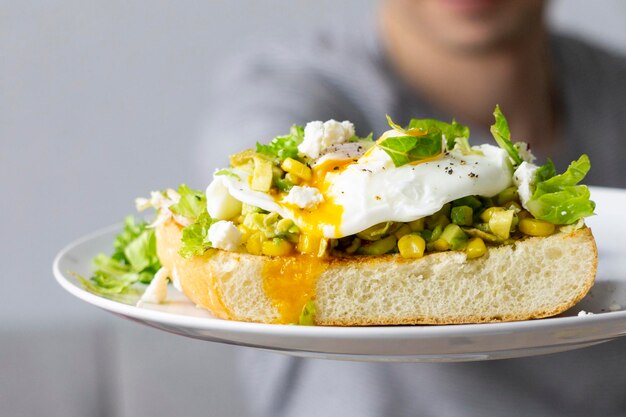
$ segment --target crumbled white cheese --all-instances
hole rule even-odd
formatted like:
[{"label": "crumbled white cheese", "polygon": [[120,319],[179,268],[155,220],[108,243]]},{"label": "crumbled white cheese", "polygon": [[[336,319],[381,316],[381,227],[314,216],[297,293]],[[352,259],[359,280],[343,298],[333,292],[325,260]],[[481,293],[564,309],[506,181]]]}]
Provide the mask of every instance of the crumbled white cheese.
[{"label": "crumbled white cheese", "polygon": [[162,267],[157,272],[152,280],[137,303],[137,307],[143,307],[144,303],[161,303],[166,300],[167,292],[167,288],[169,272],[166,268]]},{"label": "crumbled white cheese", "polygon": [[209,240],[214,248],[222,249],[232,251],[237,250],[241,243],[241,233],[234,224],[234,223],[230,221],[220,220],[209,227],[208,236]]},{"label": "crumbled white cheese", "polygon": [[348,121],[339,122],[331,119],[325,122],[317,121],[308,122],[304,130],[304,137],[303,141],[298,147],[299,152],[313,159],[318,158],[323,150],[335,144],[343,143],[350,139],[355,133],[354,125]]},{"label": "crumbled white cheese", "polygon": [[521,158],[525,161],[531,164],[533,164],[536,159],[536,158],[533,153],[532,153],[528,144],[524,142],[517,142],[515,145]]},{"label": "crumbled white cheese", "polygon": [[609,310],[613,312],[614,311],[618,311],[622,309],[622,308],[619,304],[615,303],[613,303],[609,306]]},{"label": "crumbled white cheese", "polygon": [[581,310],[578,314],[579,317],[594,315],[594,313],[592,312],[587,312],[583,310]]},{"label": "crumbled white cheese", "polygon": [[238,215],[241,211],[242,207],[242,202],[231,196],[226,186],[224,185],[222,177],[216,176],[206,189],[206,204],[208,213],[212,218],[220,220],[228,220]]},{"label": "crumbled white cheese", "polygon": [[283,200],[284,203],[296,205],[298,207],[302,209],[310,209],[315,207],[325,200],[319,190],[313,187],[305,186],[295,186],[291,188],[289,193]]},{"label": "crumbled white cheese", "polygon": [[518,188],[518,193],[522,206],[527,209],[526,203],[529,201],[534,191],[536,176],[536,172],[539,166],[523,161],[513,174],[513,182]]}]

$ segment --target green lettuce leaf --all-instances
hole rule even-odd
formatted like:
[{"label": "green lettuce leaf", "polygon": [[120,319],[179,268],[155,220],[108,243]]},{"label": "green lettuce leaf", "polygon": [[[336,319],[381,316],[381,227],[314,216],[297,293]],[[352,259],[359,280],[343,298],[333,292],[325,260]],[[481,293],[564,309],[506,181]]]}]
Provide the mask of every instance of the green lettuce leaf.
[{"label": "green lettuce leaf", "polygon": [[494,112],[495,122],[490,129],[491,132],[498,145],[508,153],[515,165],[520,165],[523,161],[517,149],[510,139],[510,132],[508,123],[501,111],[499,105],[496,105]]},{"label": "green lettuce leaf", "polygon": [[176,214],[187,218],[191,220],[197,219],[202,213],[206,211],[206,196],[204,192],[197,190],[190,189],[187,185],[181,184],[177,191],[180,196],[179,202],[169,207],[170,211]]},{"label": "green lettuce leaf", "polygon": [[208,238],[208,231],[212,224],[216,222],[206,211],[197,218],[196,222],[184,228],[182,232],[181,245],[179,252],[181,256],[187,259],[191,257],[204,254],[212,245]]},{"label": "green lettuce leaf", "polygon": [[408,126],[408,130],[416,130],[426,131],[439,130],[446,139],[446,146],[450,151],[455,145],[455,141],[460,138],[467,140],[469,139],[470,131],[468,127],[460,124],[453,120],[452,123],[448,123],[432,119],[411,119]]},{"label": "green lettuce leaf", "polygon": [[132,294],[138,291],[131,286],[138,282],[148,284],[152,279],[161,266],[156,253],[156,239],[154,229],[147,228],[147,223],[143,222],[136,223],[133,217],[129,216],[125,220],[124,229],[117,236],[114,243],[114,252],[112,256],[101,254],[97,255],[93,261],[94,275],[88,280],[79,278],[84,287],[91,292],[111,298],[115,295]]},{"label": "green lettuce leaf", "polygon": [[396,167],[402,166],[411,162],[417,161],[435,156],[442,152],[442,135],[440,130],[433,130],[422,136],[400,136],[387,138],[376,144],[390,156]]},{"label": "green lettuce leaf", "polygon": [[484,155],[482,151],[480,150],[475,150],[471,148],[468,138],[462,137],[457,137],[455,140],[454,148],[458,148],[464,156],[465,155]]},{"label": "green lettuce leaf", "polygon": [[268,145],[258,143],[256,145],[256,152],[267,156],[273,159],[275,163],[280,163],[287,158],[291,158],[299,160],[297,147],[304,140],[304,127],[296,125],[292,126],[289,135],[275,137]]},{"label": "green lettuce leaf", "polygon": [[595,204],[590,198],[590,192],[586,185],[577,185],[585,176],[590,168],[590,162],[587,155],[583,155],[576,161],[572,162],[563,174],[557,175],[552,161],[539,168],[537,172],[535,191],[526,206],[529,211],[535,218],[556,224],[572,224],[583,218],[594,214]]}]

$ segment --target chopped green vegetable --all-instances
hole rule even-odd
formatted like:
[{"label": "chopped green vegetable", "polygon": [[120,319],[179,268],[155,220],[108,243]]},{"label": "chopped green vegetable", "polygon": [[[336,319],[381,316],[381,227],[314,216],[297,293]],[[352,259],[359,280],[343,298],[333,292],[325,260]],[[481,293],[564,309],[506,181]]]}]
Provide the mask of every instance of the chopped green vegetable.
[{"label": "chopped green vegetable", "polygon": [[93,260],[94,274],[90,280],[80,279],[81,283],[91,292],[109,297],[116,295],[127,294],[134,292],[132,285],[138,282],[145,283],[150,283],[154,275],[161,267],[156,251],[156,239],[154,229],[147,228],[147,224],[143,222],[136,223],[131,215],[125,219],[124,230],[116,237],[114,245],[115,251],[111,257],[99,253]]},{"label": "chopped green vegetable", "polygon": [[467,196],[456,200],[452,202],[453,206],[464,206],[462,205],[468,206],[475,210],[479,209],[482,205],[481,201],[476,197],[474,196]]},{"label": "chopped green vegetable", "polygon": [[299,159],[297,146],[304,140],[304,127],[295,125],[291,129],[288,135],[275,137],[270,143],[266,145],[259,143],[256,144],[256,152],[267,156],[273,159],[278,164],[287,158]]},{"label": "chopped green vegetable", "polygon": [[451,249],[455,250],[459,250],[465,247],[468,239],[467,236],[461,228],[457,224],[449,223],[442,232],[439,238],[443,240],[448,243]]},{"label": "chopped green vegetable", "polygon": [[578,160],[571,163],[565,173],[556,176],[553,163],[550,161],[538,169],[535,191],[526,205],[531,214],[536,218],[555,224],[571,224],[576,222],[581,218],[593,215],[595,204],[590,198],[589,189],[584,185],[577,185],[584,177],[590,169],[590,163],[587,155],[582,155]]},{"label": "chopped green vegetable", "polygon": [[512,142],[510,138],[510,132],[508,123],[501,111],[499,105],[497,105],[494,111],[495,121],[494,125],[492,125],[490,130],[498,145],[508,153],[516,166],[523,162],[518,150]]},{"label": "chopped green vegetable", "polygon": [[311,326],[315,325],[316,306],[314,300],[309,300],[305,305],[299,317],[298,325],[302,325]]},{"label": "chopped green vegetable", "polygon": [[468,206],[456,206],[451,209],[451,219],[452,223],[463,226],[471,226],[473,222],[473,209]]},{"label": "chopped green vegetable", "polygon": [[204,192],[197,190],[190,189],[187,185],[181,184],[178,189],[178,193],[180,196],[179,202],[169,207],[169,211],[187,218],[193,221],[197,219],[202,213],[206,211],[206,196]]},{"label": "chopped green vegetable", "polygon": [[208,238],[208,231],[212,224],[216,222],[205,210],[197,219],[196,222],[184,228],[182,232],[181,245],[179,252],[181,256],[187,259],[195,255],[203,255],[212,245]]}]

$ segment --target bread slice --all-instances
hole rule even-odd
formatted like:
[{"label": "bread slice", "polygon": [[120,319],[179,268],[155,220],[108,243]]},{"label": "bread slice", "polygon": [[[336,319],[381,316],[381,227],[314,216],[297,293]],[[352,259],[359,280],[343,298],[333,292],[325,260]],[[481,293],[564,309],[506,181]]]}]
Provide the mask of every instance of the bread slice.
[{"label": "bread slice", "polygon": [[396,255],[348,257],[314,260],[312,267],[308,257],[274,258],[217,250],[187,260],[178,255],[182,228],[170,220],[157,229],[157,244],[160,260],[190,299],[200,307],[207,308],[218,317],[235,320],[270,323],[295,322],[304,304],[313,297],[316,309],[315,321],[317,325],[357,326],[368,325],[433,324],[456,324],[524,320],[552,316],[567,310],[581,300],[593,285],[597,267],[597,250],[590,228],[583,228],[571,233],[558,233],[549,237],[528,238],[509,245],[489,248],[485,256],[468,260],[463,252],[443,252],[431,254],[419,259],[406,259]]}]

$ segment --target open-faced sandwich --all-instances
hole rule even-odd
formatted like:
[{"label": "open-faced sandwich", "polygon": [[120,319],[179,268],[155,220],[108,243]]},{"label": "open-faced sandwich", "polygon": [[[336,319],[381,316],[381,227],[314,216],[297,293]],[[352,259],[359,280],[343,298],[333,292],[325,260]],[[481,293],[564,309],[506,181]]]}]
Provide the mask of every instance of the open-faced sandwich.
[{"label": "open-faced sandwich", "polygon": [[579,184],[591,166],[585,154],[558,176],[551,161],[538,167],[525,143],[512,143],[506,119],[497,107],[492,132],[498,145],[469,145],[469,129],[457,123],[412,119],[405,129],[389,119],[390,128],[377,139],[357,137],[352,123],[331,120],[292,127],[290,133],[230,157],[230,167],[216,171],[205,193],[185,187],[153,193],[150,199],[138,199],[138,209],[156,208],[158,218],[150,225],[127,222],[124,232],[117,238],[115,255],[96,257],[96,274],[87,284],[93,290],[111,293],[126,291],[136,282],[150,283],[140,302],[162,302],[169,279],[196,304],[221,318],[254,322],[334,325],[444,324],[523,320],[557,315],[576,304],[594,284],[598,256],[593,236],[582,220],[595,210],[587,187]]}]

